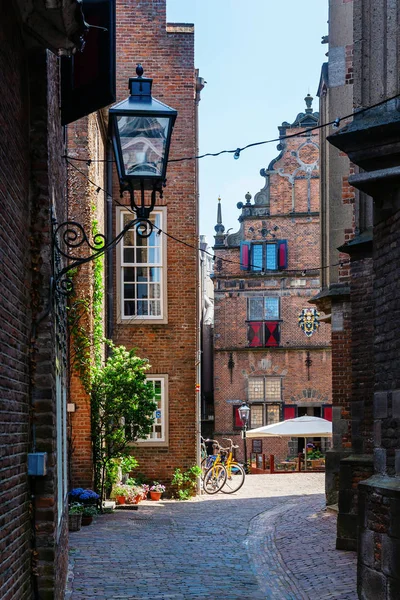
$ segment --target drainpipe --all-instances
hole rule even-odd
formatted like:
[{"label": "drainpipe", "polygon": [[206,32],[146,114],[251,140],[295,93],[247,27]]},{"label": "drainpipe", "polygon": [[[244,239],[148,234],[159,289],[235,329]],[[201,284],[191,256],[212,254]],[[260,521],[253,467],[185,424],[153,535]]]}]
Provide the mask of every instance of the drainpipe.
[{"label": "drainpipe", "polygon": [[[197,272],[198,276],[197,289],[197,317],[196,346],[196,418],[197,424],[196,457],[196,461],[199,466],[201,465],[201,382],[202,358],[201,337],[202,307],[203,302],[202,293],[202,260],[199,251],[197,259]],[[200,94],[206,82],[198,75],[199,71],[196,70],[195,107],[195,140],[196,156],[199,152],[198,143],[198,131],[199,127],[198,122],[198,110],[200,99]],[[196,245],[199,246],[200,241],[198,228],[199,200],[199,170],[198,159],[195,163],[196,199],[196,213],[197,218]],[[200,478],[198,481],[198,494],[200,491]]]},{"label": "drainpipe", "polygon": [[[106,313],[107,317],[106,324],[106,339],[113,339],[114,296],[113,292],[114,274],[113,248],[107,251],[106,266],[106,287],[107,291],[106,296]],[[113,190],[112,185],[113,163],[113,157],[112,144],[110,139],[108,139],[107,144],[106,193],[106,239],[110,241],[113,237],[113,215],[112,196]]]}]

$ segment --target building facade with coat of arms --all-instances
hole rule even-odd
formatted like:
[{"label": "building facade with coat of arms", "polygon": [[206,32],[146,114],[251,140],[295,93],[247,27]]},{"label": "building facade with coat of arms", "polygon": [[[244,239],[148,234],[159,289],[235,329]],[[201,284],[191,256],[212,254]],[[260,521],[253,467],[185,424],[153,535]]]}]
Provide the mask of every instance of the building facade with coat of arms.
[{"label": "building facade with coat of arms", "polygon": [[[312,110],[312,97],[307,95],[305,112],[300,112],[292,123],[284,122],[280,127],[279,155],[260,174],[264,180],[263,188],[253,197],[248,192],[243,202],[237,202],[240,227],[236,233],[225,233],[222,216],[223,208],[230,211],[235,198],[219,200],[214,250],[215,256],[214,272],[215,300],[214,342],[214,437],[221,441],[223,437],[232,438],[239,446],[238,457],[243,459],[242,424],[237,411],[244,400],[250,405],[249,429],[304,415],[310,415],[332,419],[330,325],[320,321],[319,311],[309,302],[320,288],[320,242],[319,139],[318,132],[310,130],[319,123],[319,114]],[[247,453],[273,454],[278,461],[304,450],[304,440],[295,438],[289,441],[278,438],[264,438],[259,440],[248,440]],[[328,442],[315,439],[315,445],[324,451]]]}]

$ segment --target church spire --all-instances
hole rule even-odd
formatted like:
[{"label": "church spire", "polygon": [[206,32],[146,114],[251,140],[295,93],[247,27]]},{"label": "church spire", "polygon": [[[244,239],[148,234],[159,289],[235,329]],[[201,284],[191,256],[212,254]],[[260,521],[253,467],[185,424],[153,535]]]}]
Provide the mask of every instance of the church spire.
[{"label": "church spire", "polygon": [[214,228],[216,232],[215,239],[215,245],[222,245],[224,242],[224,238],[225,238],[224,234],[225,228],[223,224],[222,223],[222,218],[221,199],[222,198],[218,197],[217,219],[217,223]]}]

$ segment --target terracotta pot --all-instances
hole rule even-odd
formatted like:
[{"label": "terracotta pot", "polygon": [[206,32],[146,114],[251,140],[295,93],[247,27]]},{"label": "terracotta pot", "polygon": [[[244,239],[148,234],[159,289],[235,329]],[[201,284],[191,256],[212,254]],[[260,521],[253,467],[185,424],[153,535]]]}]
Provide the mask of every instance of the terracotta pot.
[{"label": "terracotta pot", "polygon": [[90,515],[82,515],[82,526],[87,526],[91,524],[93,520],[93,517]]},{"label": "terracotta pot", "polygon": [[138,494],[140,495],[135,496],[134,501],[135,504],[139,504],[142,501],[143,497],[142,499],[142,494]]},{"label": "terracotta pot", "polygon": [[122,505],[126,504],[126,500],[125,496],[116,496],[116,500],[118,503],[118,504]]},{"label": "terracotta pot", "polygon": [[159,501],[161,497],[162,493],[160,492],[150,491],[150,496],[151,500],[155,501]]}]

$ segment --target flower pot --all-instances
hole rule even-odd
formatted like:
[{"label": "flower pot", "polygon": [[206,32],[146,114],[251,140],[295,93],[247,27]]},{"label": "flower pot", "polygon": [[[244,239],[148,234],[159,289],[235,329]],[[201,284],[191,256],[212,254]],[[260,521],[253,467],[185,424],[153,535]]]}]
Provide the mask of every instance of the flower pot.
[{"label": "flower pot", "polygon": [[69,531],[78,531],[81,529],[82,519],[82,514],[70,514],[72,515],[68,515]]},{"label": "flower pot", "polygon": [[82,520],[81,522],[82,526],[87,526],[91,524],[93,520],[93,517],[90,515],[82,515]]},{"label": "flower pot", "polygon": [[155,501],[159,501],[161,497],[162,493],[163,492],[160,492],[150,491],[150,496],[151,500]]},{"label": "flower pot", "polygon": [[139,504],[142,501],[143,497],[142,499],[142,494],[140,494],[135,496],[134,501],[135,504]]},{"label": "flower pot", "polygon": [[126,504],[126,500],[125,496],[116,496],[116,501],[117,499],[118,504],[123,505],[121,504]]}]

